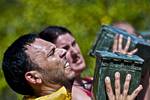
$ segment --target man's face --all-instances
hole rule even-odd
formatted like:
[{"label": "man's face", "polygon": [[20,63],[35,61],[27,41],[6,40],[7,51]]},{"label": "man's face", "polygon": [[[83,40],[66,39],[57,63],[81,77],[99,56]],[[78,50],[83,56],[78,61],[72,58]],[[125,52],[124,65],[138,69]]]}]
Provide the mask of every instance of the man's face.
[{"label": "man's face", "polygon": [[55,42],[55,44],[58,48],[62,48],[66,50],[67,50],[67,52],[66,56],[68,60],[70,65],[74,71],[74,72],[76,76],[78,75],[84,70],[85,66],[85,62],[83,57],[80,51],[80,49],[74,38],[68,33],[67,33],[63,35],[60,35]]},{"label": "man's face", "polygon": [[68,79],[73,79],[74,77],[73,71],[72,70],[67,60],[66,59],[66,51],[64,49],[60,49],[56,48],[56,46],[55,45],[51,43],[46,41],[39,38],[36,38],[34,42],[29,45],[26,45],[27,50],[26,51],[27,54],[30,58],[32,62],[38,65],[41,69],[42,70],[46,71],[42,73],[44,73],[43,79],[45,79],[45,81],[56,81],[54,80],[52,79],[56,79],[58,81],[65,78]]}]

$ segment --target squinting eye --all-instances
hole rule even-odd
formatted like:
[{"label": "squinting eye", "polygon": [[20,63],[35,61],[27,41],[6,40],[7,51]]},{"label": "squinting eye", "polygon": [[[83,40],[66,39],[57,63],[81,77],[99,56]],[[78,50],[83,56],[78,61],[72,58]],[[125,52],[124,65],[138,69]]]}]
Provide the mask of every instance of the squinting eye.
[{"label": "squinting eye", "polygon": [[54,48],[48,53],[47,57],[52,56],[54,54],[55,50],[55,48]]},{"label": "squinting eye", "polygon": [[76,44],[75,40],[74,42],[73,40],[72,46],[75,46]]},{"label": "squinting eye", "polygon": [[63,49],[68,50],[69,48],[69,46],[66,46],[62,47]]}]

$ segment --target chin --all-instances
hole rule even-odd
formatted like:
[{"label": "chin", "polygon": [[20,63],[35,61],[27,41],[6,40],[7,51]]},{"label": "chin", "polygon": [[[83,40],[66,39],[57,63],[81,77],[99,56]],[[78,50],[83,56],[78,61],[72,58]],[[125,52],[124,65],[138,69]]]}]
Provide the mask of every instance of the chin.
[{"label": "chin", "polygon": [[71,70],[73,71],[71,71],[67,74],[67,78],[71,79],[75,77],[76,75],[75,71]]}]

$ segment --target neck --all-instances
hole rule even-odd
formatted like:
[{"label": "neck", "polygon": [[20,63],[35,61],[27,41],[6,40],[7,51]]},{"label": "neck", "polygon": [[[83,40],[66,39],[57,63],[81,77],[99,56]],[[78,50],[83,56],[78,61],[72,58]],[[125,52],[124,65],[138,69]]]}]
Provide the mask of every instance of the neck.
[{"label": "neck", "polygon": [[64,84],[63,82],[63,87],[64,85],[68,92],[71,92],[74,80],[73,78],[72,80],[68,81],[67,80]]},{"label": "neck", "polygon": [[80,75],[79,76],[75,78],[74,83],[75,84],[77,85],[82,84],[82,79]]},{"label": "neck", "polygon": [[[73,82],[75,80],[71,80],[73,81],[66,82],[62,85],[58,84],[53,84],[55,83],[49,84],[51,83],[47,84],[43,84],[40,86],[35,87],[35,91],[36,91],[34,95],[34,96],[38,97],[47,95],[52,93],[56,91],[62,87],[63,85],[67,90],[67,91],[71,93]],[[40,87],[40,88],[39,89],[39,87]]]},{"label": "neck", "polygon": [[[44,96],[52,93],[56,91],[62,87],[61,85],[57,84],[50,84],[48,85],[43,85],[36,88],[35,91],[36,91],[35,94],[36,97]],[[39,87],[40,87],[40,88],[39,89]]]}]

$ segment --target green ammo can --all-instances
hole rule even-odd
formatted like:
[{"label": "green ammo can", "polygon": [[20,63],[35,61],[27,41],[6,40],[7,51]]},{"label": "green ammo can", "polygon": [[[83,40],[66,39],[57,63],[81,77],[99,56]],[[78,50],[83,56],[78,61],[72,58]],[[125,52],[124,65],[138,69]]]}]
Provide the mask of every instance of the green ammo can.
[{"label": "green ammo can", "polygon": [[120,72],[120,78],[121,90],[122,90],[125,80],[126,76],[128,73],[131,74],[131,80],[129,89],[128,94],[130,94],[132,93],[134,89],[136,89],[139,84],[141,76],[142,67],[144,60],[141,58],[135,55],[131,56],[126,55],[118,53],[114,53],[106,51],[97,51],[99,50],[95,51],[96,61],[96,65],[94,74],[93,89],[93,94],[94,100],[108,100],[105,88],[105,84],[104,81],[106,76],[108,76],[110,77],[113,90],[114,90],[114,78],[115,72]]}]

